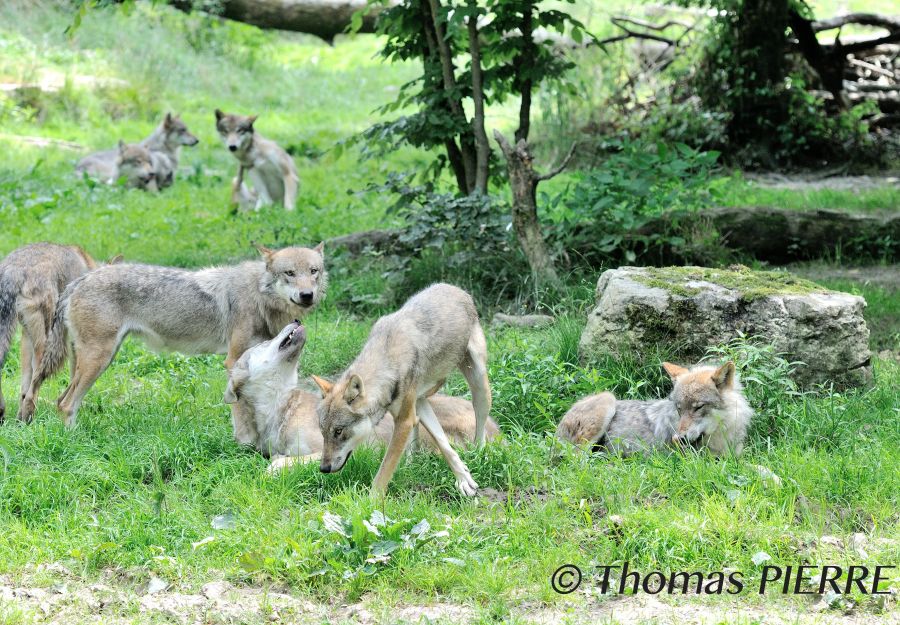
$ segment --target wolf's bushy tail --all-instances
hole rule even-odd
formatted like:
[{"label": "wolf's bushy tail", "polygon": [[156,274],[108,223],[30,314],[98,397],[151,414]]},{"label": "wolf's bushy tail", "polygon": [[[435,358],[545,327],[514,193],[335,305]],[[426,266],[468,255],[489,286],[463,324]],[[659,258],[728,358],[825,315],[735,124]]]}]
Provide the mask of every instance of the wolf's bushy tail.
[{"label": "wolf's bushy tail", "polygon": [[16,321],[16,305],[20,284],[11,276],[4,272],[0,272],[0,369],[4,363],[7,355]]},{"label": "wolf's bushy tail", "polygon": [[43,380],[59,371],[62,367],[68,353],[68,333],[66,321],[68,304],[72,289],[81,279],[77,279],[69,284],[58,301],[51,326],[48,334],[42,359],[35,374],[37,379]]}]

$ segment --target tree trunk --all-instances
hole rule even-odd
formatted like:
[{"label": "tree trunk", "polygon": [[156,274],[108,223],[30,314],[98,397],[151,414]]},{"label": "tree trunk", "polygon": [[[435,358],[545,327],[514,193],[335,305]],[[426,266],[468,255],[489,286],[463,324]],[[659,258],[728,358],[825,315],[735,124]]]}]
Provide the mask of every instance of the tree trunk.
[{"label": "tree trunk", "polygon": [[[439,59],[441,64],[444,87],[447,101],[450,107],[451,112],[463,122],[467,121],[461,101],[458,97],[458,92],[453,64],[453,54],[446,36],[439,10],[439,0],[428,0],[429,4]],[[462,132],[460,135],[459,146],[466,179],[466,188],[459,191],[470,195],[475,189],[476,160],[475,145],[475,140],[471,133]]]},{"label": "tree trunk", "polygon": [[747,141],[766,143],[772,129],[780,125],[786,117],[786,108],[781,86],[785,77],[784,53],[788,23],[788,0],[743,0],[734,28],[735,55],[728,70],[732,77],[730,81],[736,96],[729,134],[737,144]]},{"label": "tree trunk", "polygon": [[534,40],[533,25],[533,2],[523,2],[522,35],[521,39],[522,51],[515,60],[517,78],[520,95],[519,124],[515,134],[515,141],[523,140],[527,141],[530,133],[530,111],[532,99],[533,81],[530,74],[533,69],[536,45]]},{"label": "tree trunk", "polygon": [[536,287],[540,288],[558,283],[558,278],[554,264],[544,240],[537,214],[536,189],[540,180],[544,179],[535,172],[533,166],[533,158],[524,140],[519,140],[513,148],[502,134],[495,130],[494,136],[506,158],[510,185],[513,197],[512,210],[512,223],[516,236],[529,264]]},{"label": "tree trunk", "polygon": [[[352,15],[357,11],[366,7],[367,0],[219,0],[218,5],[222,8],[216,14],[229,19],[257,26],[266,29],[274,29],[306,33],[314,35],[331,42],[336,35],[346,32],[351,23]],[[364,15],[359,32],[368,33],[375,33],[375,24],[379,8],[375,5]],[[181,10],[189,11],[193,9],[194,3],[190,0],[172,0],[169,4]]]}]

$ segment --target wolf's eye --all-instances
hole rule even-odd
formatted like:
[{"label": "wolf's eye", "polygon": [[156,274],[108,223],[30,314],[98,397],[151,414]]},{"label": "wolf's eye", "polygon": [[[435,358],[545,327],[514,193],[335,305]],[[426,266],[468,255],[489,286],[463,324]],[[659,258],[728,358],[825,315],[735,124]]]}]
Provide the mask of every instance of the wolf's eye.
[{"label": "wolf's eye", "polygon": [[287,277],[293,277],[296,275],[294,271],[292,270],[288,270],[290,271],[285,271],[284,274]]},{"label": "wolf's eye", "polygon": [[310,269],[310,273],[313,275],[317,274],[319,270],[317,267],[313,267]]},{"label": "wolf's eye", "polygon": [[343,433],[343,429],[341,428],[336,428],[333,432],[333,434],[335,438],[339,438],[341,437]]}]

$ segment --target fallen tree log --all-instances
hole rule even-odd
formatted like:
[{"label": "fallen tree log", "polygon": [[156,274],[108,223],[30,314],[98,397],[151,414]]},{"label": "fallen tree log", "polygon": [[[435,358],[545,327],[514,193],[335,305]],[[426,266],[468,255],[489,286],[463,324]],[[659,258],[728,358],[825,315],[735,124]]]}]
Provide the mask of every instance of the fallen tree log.
[{"label": "fallen tree log", "polygon": [[[900,216],[897,212],[860,214],[836,210],[820,210],[808,211],[763,207],[721,207],[700,211],[667,213],[652,219],[634,233],[636,237],[659,237],[663,240],[674,233],[715,232],[722,247],[776,265],[797,261],[833,257],[837,254],[860,259],[884,259],[894,262],[900,259]],[[411,254],[415,251],[401,240],[402,231],[398,229],[381,229],[355,233],[327,240],[326,249],[345,252],[355,256],[366,252],[403,255]],[[662,251],[667,261],[698,262],[702,260],[689,251],[668,249]],[[594,258],[598,250],[586,246],[568,251],[572,257]]]},{"label": "fallen tree log", "polygon": [[839,255],[895,261],[900,259],[900,214],[861,214],[835,210],[816,210],[808,211],[762,207],[726,207],[694,212],[683,212],[664,214],[645,224],[638,232],[643,236],[672,234],[674,227],[683,232],[717,232],[722,247],[774,264],[783,264],[800,260],[808,260]]},{"label": "fallen tree log", "polygon": [[[228,19],[253,25],[265,29],[274,29],[312,34],[330,42],[339,34],[346,32],[351,24],[353,14],[367,6],[367,0],[218,0],[210,13]],[[358,33],[375,33],[375,20],[380,8],[372,6],[363,16]],[[169,4],[179,10],[189,12],[203,5],[192,0],[170,0]]]}]

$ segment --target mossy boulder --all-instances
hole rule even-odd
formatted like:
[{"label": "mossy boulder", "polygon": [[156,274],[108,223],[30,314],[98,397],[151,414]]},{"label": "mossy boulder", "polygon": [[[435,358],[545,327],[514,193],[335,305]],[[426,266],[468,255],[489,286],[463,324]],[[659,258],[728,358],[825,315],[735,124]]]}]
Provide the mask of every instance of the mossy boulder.
[{"label": "mossy boulder", "polygon": [[832,383],[841,388],[863,385],[871,380],[869,332],[862,314],[866,301],[858,296],[829,290],[785,272],[753,271],[741,265],[726,269],[695,267],[622,267],[604,272],[598,281],[595,308],[589,316],[581,341],[582,357],[613,353],[652,353],[659,347],[689,362],[700,360],[709,346],[725,343],[741,334],[758,337],[772,344],[790,360],[802,362],[796,373],[797,381],[805,386]]}]

